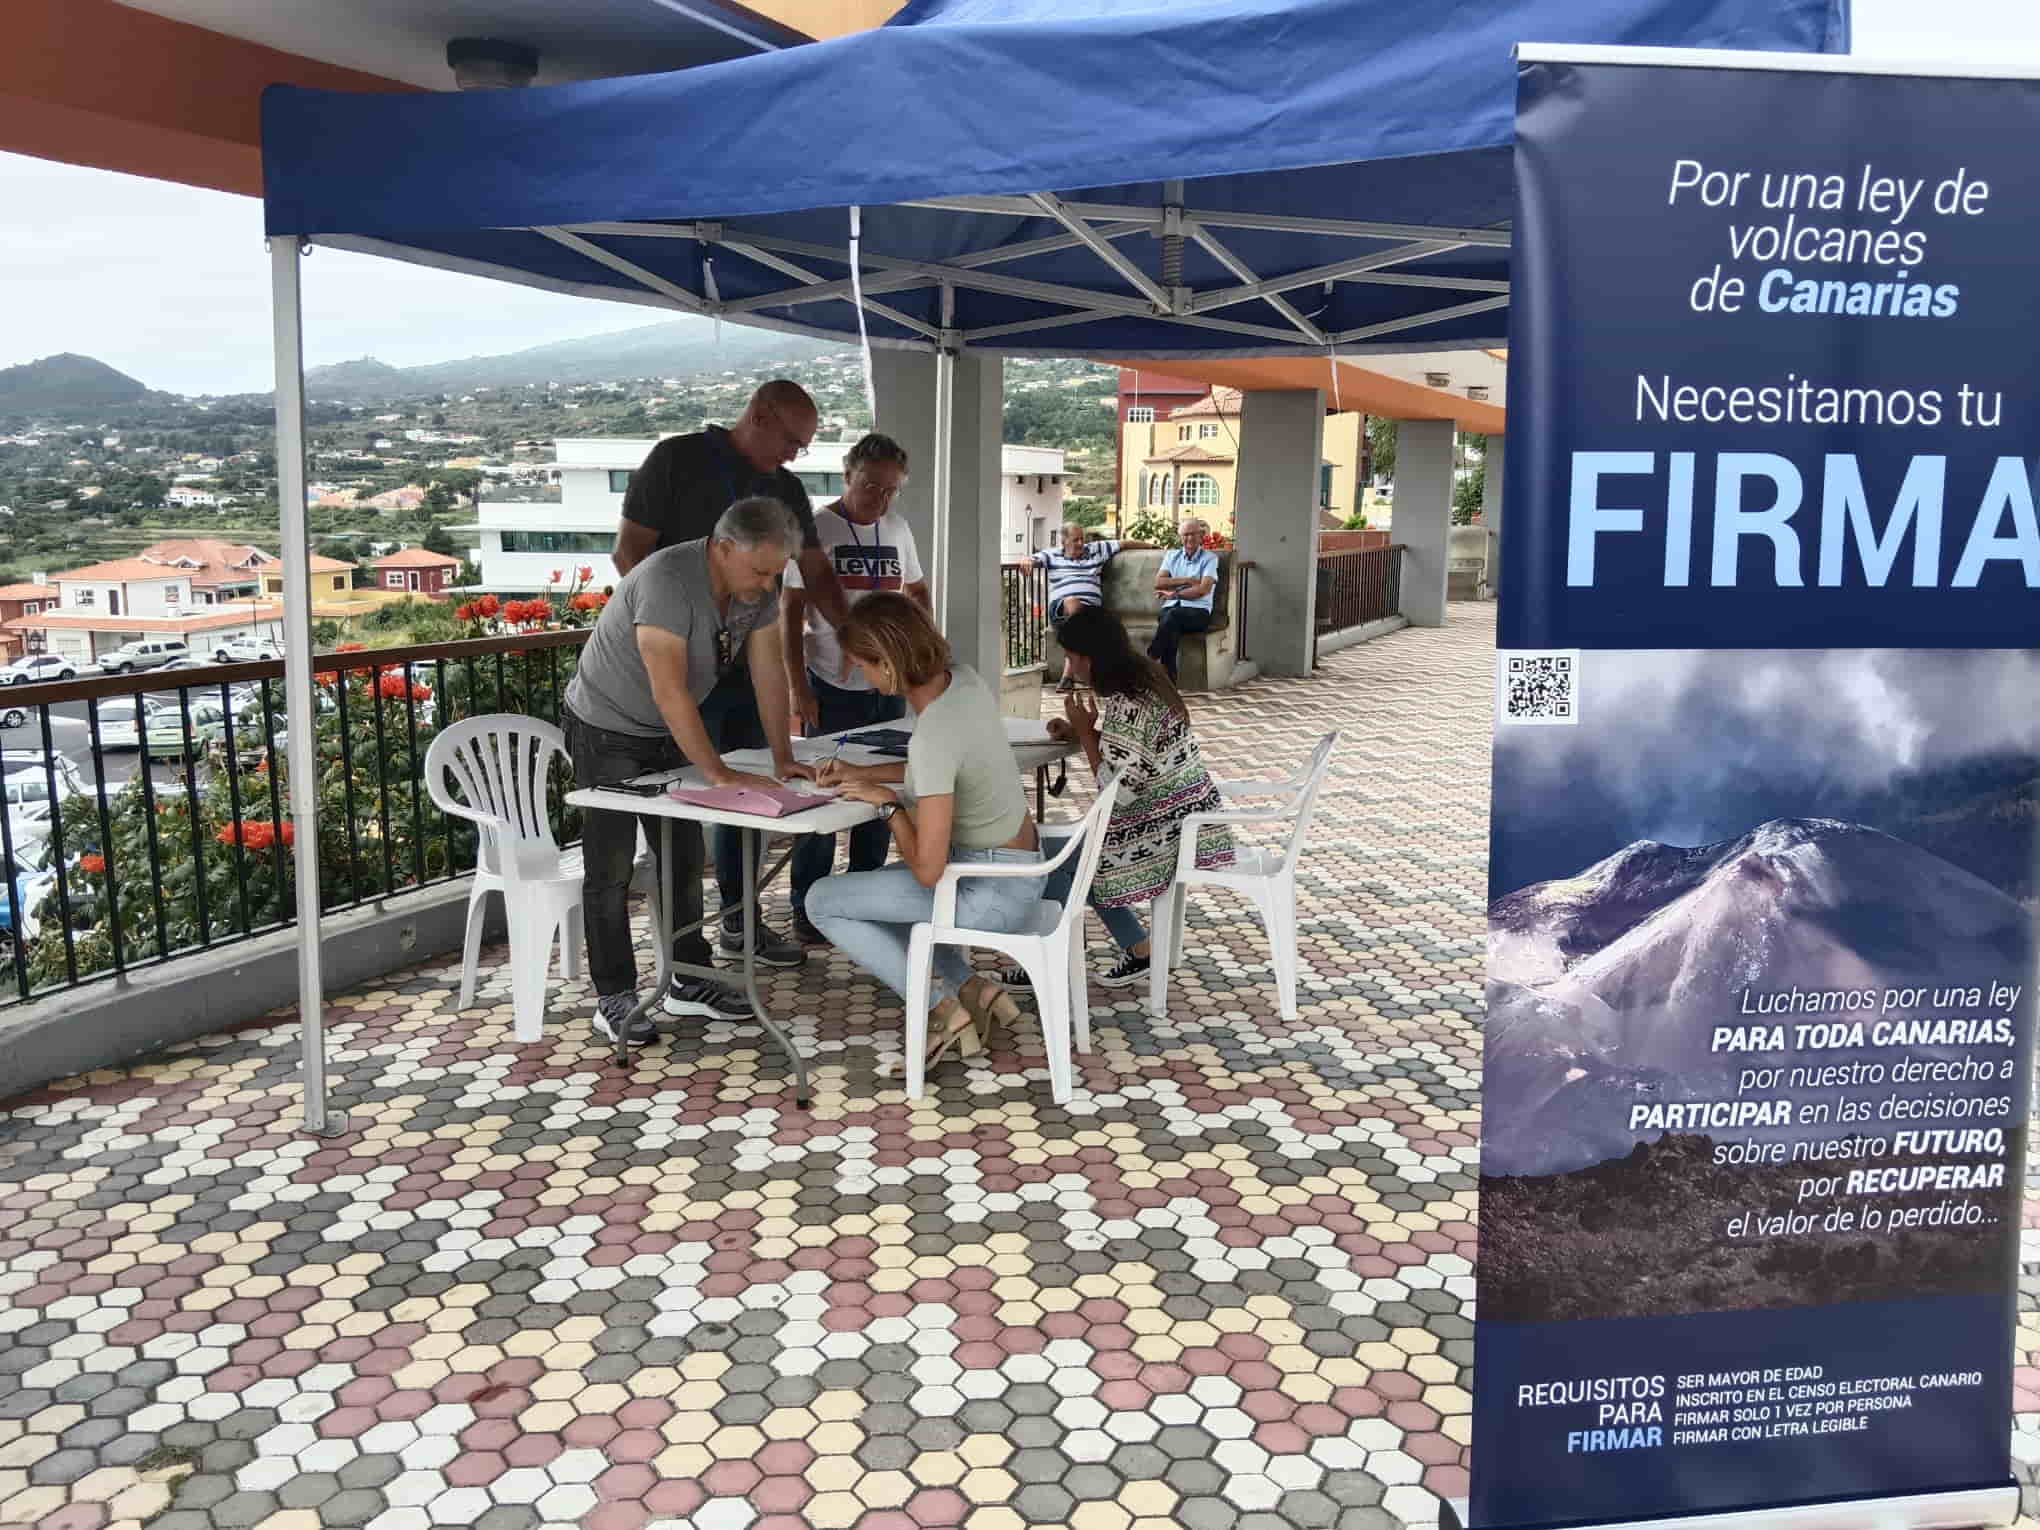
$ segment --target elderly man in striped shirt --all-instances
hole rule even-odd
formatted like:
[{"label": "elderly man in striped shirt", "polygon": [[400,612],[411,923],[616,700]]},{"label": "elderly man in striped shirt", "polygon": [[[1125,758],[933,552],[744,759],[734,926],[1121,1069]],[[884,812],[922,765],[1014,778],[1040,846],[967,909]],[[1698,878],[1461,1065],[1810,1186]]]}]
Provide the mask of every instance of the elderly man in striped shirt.
[{"label": "elderly man in striped shirt", "polygon": [[[1051,623],[1059,626],[1064,619],[1085,606],[1103,606],[1102,576],[1105,565],[1121,551],[1151,549],[1157,544],[1128,540],[1086,540],[1086,528],[1075,522],[1066,522],[1061,528],[1061,547],[1030,555],[1029,566],[1049,571],[1049,608]],[[1066,670],[1057,690],[1066,693],[1074,688],[1074,680]]]}]

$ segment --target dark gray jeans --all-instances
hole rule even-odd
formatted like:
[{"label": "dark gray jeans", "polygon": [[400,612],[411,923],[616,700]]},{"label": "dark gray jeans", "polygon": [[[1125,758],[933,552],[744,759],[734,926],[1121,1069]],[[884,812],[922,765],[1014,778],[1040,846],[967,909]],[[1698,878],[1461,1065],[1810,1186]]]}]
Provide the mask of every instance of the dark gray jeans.
[{"label": "dark gray jeans", "polygon": [[[629,813],[589,811],[584,814],[582,844],[584,871],[583,911],[590,977],[598,996],[636,992],[637,970],[627,902],[635,858],[639,817]],[[678,769],[685,761],[671,736],[643,737],[594,728],[563,708],[563,727],[578,787],[608,786],[647,772]],[[704,843],[699,823],[677,820],[673,825],[673,865],[658,865],[673,928],[683,929],[702,920]],[[673,959],[705,967],[712,959],[706,937],[700,931],[674,937]],[[647,822],[647,835],[657,858],[660,846],[659,824]]]}]

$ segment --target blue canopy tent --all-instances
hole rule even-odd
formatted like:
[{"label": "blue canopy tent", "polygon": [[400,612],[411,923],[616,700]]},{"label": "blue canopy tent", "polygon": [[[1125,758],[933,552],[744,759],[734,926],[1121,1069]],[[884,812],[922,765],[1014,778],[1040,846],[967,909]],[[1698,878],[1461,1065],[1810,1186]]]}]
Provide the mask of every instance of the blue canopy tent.
[{"label": "blue canopy tent", "polygon": [[[1203,0],[975,0],[914,0],[883,29],[674,73],[471,94],[352,95],[272,86],[263,99],[266,216],[277,294],[278,452],[288,568],[305,564],[297,257],[306,244],[352,249],[559,291],[936,354],[936,567],[946,528],[947,365],[960,351],[1163,358],[1489,347],[1506,341],[1515,81],[1511,49],[1520,41],[1807,52],[1847,49],[1846,0]],[[308,1036],[307,1124],[325,1122],[312,1060],[319,992],[315,943],[300,982]],[[300,918],[316,928],[316,837],[303,817],[298,834]],[[306,593],[294,589],[290,683],[310,682]],[[291,709],[294,778],[310,778],[309,708]]]}]

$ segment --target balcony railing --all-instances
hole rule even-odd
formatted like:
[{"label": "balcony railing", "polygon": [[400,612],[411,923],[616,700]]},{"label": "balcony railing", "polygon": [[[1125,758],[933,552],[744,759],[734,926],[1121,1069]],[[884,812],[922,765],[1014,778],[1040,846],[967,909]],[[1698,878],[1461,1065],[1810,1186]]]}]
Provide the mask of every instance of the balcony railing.
[{"label": "balcony railing", "polygon": [[1006,564],[1001,566],[1001,622],[1006,668],[1010,671],[1039,665],[1045,662],[1048,621],[1047,571],[1024,564]]},{"label": "balcony railing", "polygon": [[1403,545],[1393,544],[1383,547],[1321,555],[1318,564],[1317,629],[1320,634],[1347,630],[1399,614],[1400,578]]},{"label": "balcony railing", "polygon": [[[26,1001],[271,933],[294,921],[292,789],[284,749],[288,706],[281,663],[272,661],[77,680],[0,690],[0,705],[28,713],[27,746],[5,750],[6,809],[0,816],[0,849],[8,873],[0,910],[0,1004]],[[321,909],[336,912],[460,877],[476,864],[474,830],[433,807],[423,781],[424,753],[439,729],[463,717],[503,711],[559,721],[560,700],[588,631],[576,628],[429,645],[324,653],[313,660]],[[554,800],[555,826],[564,843],[578,837],[578,816]],[[132,758],[133,776],[113,781]]]}]

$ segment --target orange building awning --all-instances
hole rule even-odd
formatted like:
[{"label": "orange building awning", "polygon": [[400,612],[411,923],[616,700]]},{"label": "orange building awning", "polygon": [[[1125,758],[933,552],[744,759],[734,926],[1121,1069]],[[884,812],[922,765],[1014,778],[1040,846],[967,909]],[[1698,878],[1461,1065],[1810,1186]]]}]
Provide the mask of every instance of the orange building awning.
[{"label": "orange building awning", "polygon": [[[1170,359],[1165,363],[1169,376],[1245,390],[1322,389],[1329,408],[1335,400],[1342,410],[1409,420],[1450,420],[1467,433],[1504,435],[1506,411],[1502,405],[1468,398],[1464,394],[1403,379],[1344,359],[1307,356],[1208,360]],[[1495,353],[1486,351],[1439,354],[1437,361],[1448,368],[1457,357],[1478,358],[1484,375],[1494,370]],[[1114,364],[1128,368],[1141,364],[1123,360]]]}]

